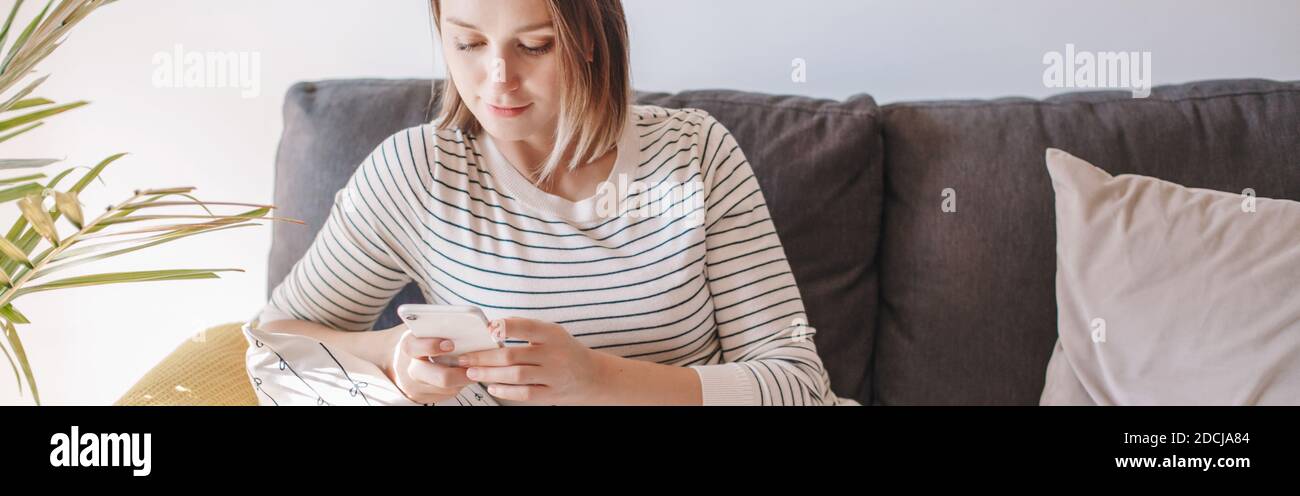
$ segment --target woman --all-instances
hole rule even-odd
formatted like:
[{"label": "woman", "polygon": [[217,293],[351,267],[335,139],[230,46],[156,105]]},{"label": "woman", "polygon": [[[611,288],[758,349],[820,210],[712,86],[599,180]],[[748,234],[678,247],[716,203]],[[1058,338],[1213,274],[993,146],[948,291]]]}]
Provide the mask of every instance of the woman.
[{"label": "woman", "polygon": [[[431,10],[449,72],[436,121],[396,133],[374,150],[339,193],[326,225],[259,315],[260,329],[307,336],[377,365],[408,399],[427,404],[487,404],[830,405],[839,402],[817,353],[798,290],[750,166],[729,131],[705,111],[632,105],[626,22],[619,0],[433,0]],[[439,366],[429,358],[454,351],[449,341],[413,337],[403,326],[367,333],[391,298],[413,280],[431,303],[479,306],[492,321],[492,332],[521,346],[463,354],[461,367]]]}]

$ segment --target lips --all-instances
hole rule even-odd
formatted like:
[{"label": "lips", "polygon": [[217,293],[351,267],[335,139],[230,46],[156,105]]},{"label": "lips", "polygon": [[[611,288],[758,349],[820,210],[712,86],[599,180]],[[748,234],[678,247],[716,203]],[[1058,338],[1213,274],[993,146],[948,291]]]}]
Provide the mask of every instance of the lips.
[{"label": "lips", "polygon": [[495,115],[506,117],[513,117],[521,114],[530,108],[531,108],[532,103],[520,106],[498,106],[488,103],[490,104],[486,104],[491,112]]}]

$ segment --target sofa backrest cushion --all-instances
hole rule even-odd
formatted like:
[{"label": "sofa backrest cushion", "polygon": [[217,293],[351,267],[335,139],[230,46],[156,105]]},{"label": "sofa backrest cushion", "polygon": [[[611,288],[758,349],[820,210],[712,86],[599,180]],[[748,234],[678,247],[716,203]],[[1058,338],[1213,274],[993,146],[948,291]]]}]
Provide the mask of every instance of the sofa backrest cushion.
[{"label": "sofa backrest cushion", "polygon": [[[891,104],[883,107],[885,151],[885,214],[881,248],[881,317],[873,371],[875,404],[1037,404],[1044,384],[1044,373],[1056,339],[1054,196],[1043,155],[1048,147],[1060,148],[1114,174],[1135,173],[1190,186],[1239,193],[1249,187],[1260,197],[1300,199],[1300,83],[1255,80],[1211,81],[1155,88],[1149,98],[1133,99],[1128,91],[1066,94],[1041,101],[1020,98]],[[956,212],[944,212],[944,199],[955,199]]]},{"label": "sofa backrest cushion", "polygon": [[[276,157],[274,195],[275,215],[303,220],[305,225],[274,222],[268,270],[267,295],[286,277],[296,262],[303,256],[325,222],[337,192],[342,188],[361,162],[385,139],[398,131],[432,120],[437,105],[430,106],[432,86],[429,80],[360,79],[295,83],[287,92],[283,106],[283,128]],[[398,293],[375,325],[375,329],[386,329],[398,325],[395,309],[400,304],[425,302],[418,286],[413,283]]]},{"label": "sofa backrest cushion", "polygon": [[877,318],[878,274],[874,264],[879,240],[882,198],[882,158],[879,109],[870,95],[856,95],[842,102],[795,96],[774,95],[728,90],[700,90],[675,93],[638,93],[638,102],[672,108],[700,108],[710,113],[731,132],[754,170],[798,285],[810,325],[817,329],[815,341],[836,393],[868,405],[870,398],[869,370]]}]

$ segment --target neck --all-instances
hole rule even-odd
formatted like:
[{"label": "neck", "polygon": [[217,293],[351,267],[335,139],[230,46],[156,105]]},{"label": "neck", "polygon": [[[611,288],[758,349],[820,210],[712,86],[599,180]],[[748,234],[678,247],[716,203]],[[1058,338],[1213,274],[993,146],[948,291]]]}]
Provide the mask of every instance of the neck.
[{"label": "neck", "polygon": [[[536,186],[543,191],[557,195],[570,201],[577,201],[595,195],[601,182],[608,179],[617,157],[617,147],[589,163],[581,165],[571,171],[561,164],[546,181]],[[538,147],[536,143],[527,140],[504,142],[496,141],[497,148],[510,164],[526,177],[533,179],[544,164],[549,148]]]},{"label": "neck", "polygon": [[543,138],[532,137],[521,140],[505,141],[498,140],[495,142],[499,151],[512,165],[527,177],[534,177],[540,171],[554,146],[554,141]]}]

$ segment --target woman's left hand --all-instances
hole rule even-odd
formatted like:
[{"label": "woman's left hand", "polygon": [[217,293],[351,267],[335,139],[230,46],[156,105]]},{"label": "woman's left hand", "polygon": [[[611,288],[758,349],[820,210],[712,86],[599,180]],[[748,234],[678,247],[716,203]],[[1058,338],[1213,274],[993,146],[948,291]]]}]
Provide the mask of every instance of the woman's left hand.
[{"label": "woman's left hand", "polygon": [[489,330],[500,342],[507,338],[526,340],[530,344],[461,354],[459,366],[467,367],[468,379],[486,384],[489,394],[501,399],[551,405],[566,404],[570,405],[597,404],[601,401],[604,370],[600,353],[587,348],[560,325],[539,320],[517,317],[492,320]]}]

